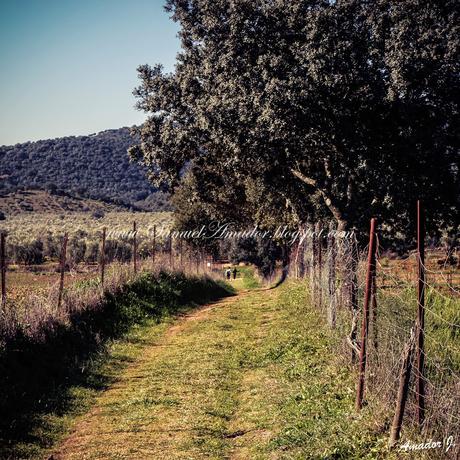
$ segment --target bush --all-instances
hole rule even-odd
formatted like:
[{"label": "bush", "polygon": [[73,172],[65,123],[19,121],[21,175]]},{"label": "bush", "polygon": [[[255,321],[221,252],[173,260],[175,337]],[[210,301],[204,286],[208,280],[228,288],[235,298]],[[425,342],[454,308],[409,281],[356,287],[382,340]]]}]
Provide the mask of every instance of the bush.
[{"label": "bush", "polygon": [[77,236],[69,239],[69,256],[70,260],[74,263],[79,263],[84,261],[87,247],[85,240],[80,238]]},{"label": "bush", "polygon": [[101,210],[97,210],[92,213],[92,217],[96,219],[101,219],[105,217],[105,213]]},{"label": "bush", "polygon": [[20,244],[16,244],[10,245],[11,256],[15,263],[29,265],[40,264],[44,262],[44,258],[43,245],[42,241],[37,239],[30,242]]},{"label": "bush", "polygon": [[50,233],[48,233],[42,237],[43,249],[43,253],[44,257],[49,257],[47,258],[53,259],[58,258],[60,254],[61,243],[59,239],[55,236]]},{"label": "bush", "polygon": [[130,261],[132,258],[132,249],[131,244],[123,241],[111,240],[106,240],[106,257],[109,262],[115,261],[126,262]]},{"label": "bush", "polygon": [[99,256],[99,244],[94,241],[90,241],[86,246],[86,250],[84,258],[87,263],[93,263],[98,262]]}]

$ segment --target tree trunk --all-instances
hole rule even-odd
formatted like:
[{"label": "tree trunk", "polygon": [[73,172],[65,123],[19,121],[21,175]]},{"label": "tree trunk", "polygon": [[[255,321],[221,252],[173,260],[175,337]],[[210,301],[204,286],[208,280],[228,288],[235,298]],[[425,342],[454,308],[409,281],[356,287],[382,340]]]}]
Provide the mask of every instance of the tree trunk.
[{"label": "tree trunk", "polygon": [[[358,317],[359,312],[357,302],[358,298],[357,279],[357,270],[358,262],[355,241],[348,238],[338,238],[339,248],[339,259],[341,263],[341,276],[342,298],[351,312],[351,327],[349,339],[353,345],[357,345]],[[291,173],[302,182],[318,191],[323,198],[326,206],[329,210],[337,223],[337,232],[346,232],[349,228],[349,214],[347,210],[352,204],[352,183],[350,183],[347,192],[347,204],[345,205],[336,199],[323,187],[316,180],[305,175],[297,169],[291,169]],[[356,362],[356,351],[352,346],[352,362]],[[340,237],[340,233],[336,236]]]},{"label": "tree trunk", "polygon": [[337,231],[340,232],[345,232],[348,230],[349,226],[348,220],[342,218],[340,219],[336,219],[337,227]]}]

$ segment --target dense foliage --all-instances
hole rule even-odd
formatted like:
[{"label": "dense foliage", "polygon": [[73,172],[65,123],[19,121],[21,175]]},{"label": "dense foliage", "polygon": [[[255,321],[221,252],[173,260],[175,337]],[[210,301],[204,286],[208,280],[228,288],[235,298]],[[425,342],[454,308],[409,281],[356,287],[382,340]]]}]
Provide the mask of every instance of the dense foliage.
[{"label": "dense foliage", "polygon": [[148,182],[143,168],[129,161],[126,151],[134,142],[128,127],[86,136],[74,136],[0,147],[0,193],[6,193],[20,189],[44,189],[54,193],[65,192],[75,196],[105,201],[127,206],[135,206],[152,210],[164,209],[168,206],[166,197],[161,193],[156,193],[156,189]]},{"label": "dense foliage", "polygon": [[[158,183],[166,182],[187,187],[182,194],[192,207],[194,201],[203,204],[208,215],[260,222],[283,218],[288,213],[291,221],[300,223],[323,217],[334,219],[340,228],[367,228],[369,216],[379,216],[393,234],[410,231],[416,198],[425,200],[433,229],[458,225],[459,183],[458,124],[459,66],[458,2],[415,0],[395,2],[387,0],[288,0],[259,1],[236,0],[169,0],[166,7],[181,27],[182,50],[174,73],[164,75],[161,66],[139,68],[141,84],[135,91],[139,108],[150,115],[138,132],[143,142],[131,149],[131,155],[150,168]],[[182,176],[185,167],[191,177],[184,186]]]}]

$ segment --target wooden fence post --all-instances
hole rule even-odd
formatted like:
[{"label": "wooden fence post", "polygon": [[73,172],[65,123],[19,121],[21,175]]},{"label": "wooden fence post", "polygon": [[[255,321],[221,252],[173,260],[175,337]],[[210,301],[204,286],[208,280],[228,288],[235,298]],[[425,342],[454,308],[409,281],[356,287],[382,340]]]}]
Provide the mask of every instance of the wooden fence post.
[{"label": "wooden fence post", "polygon": [[0,232],[0,263],[1,285],[1,303],[2,311],[6,306],[6,302],[7,298],[6,293],[6,236],[4,232]]},{"label": "wooden fence post", "polygon": [[417,422],[420,427],[423,425],[425,417],[425,396],[424,373],[424,363],[425,359],[424,350],[425,298],[425,281],[424,250],[425,231],[424,212],[422,203],[418,199],[417,204],[417,242],[418,276],[418,305],[416,351],[416,390],[417,412]]},{"label": "wooden fence post", "polygon": [[302,256],[303,260],[304,272],[304,277],[310,277],[311,271],[310,266],[311,262],[310,251],[310,245],[311,231],[309,226],[308,224],[305,228],[306,234],[307,235],[305,239],[304,240],[304,248]]},{"label": "wooden fence post", "polygon": [[305,263],[304,256],[306,249],[306,239],[305,235],[306,229],[305,225],[300,227],[301,234],[301,238],[304,238],[301,244],[300,245],[300,256],[298,259],[299,274],[299,278],[304,278],[305,276]]},{"label": "wooden fence post", "polygon": [[369,245],[368,252],[367,270],[365,291],[363,309],[361,335],[361,340],[359,358],[359,374],[356,401],[356,410],[360,410],[362,406],[364,392],[367,351],[367,342],[369,319],[369,308],[372,292],[372,282],[374,278],[375,268],[376,262],[375,258],[376,248],[375,227],[376,223],[376,219],[372,217],[370,225]]},{"label": "wooden fence post", "polygon": [[336,290],[336,264],[337,252],[336,239],[334,234],[335,226],[332,220],[329,226],[329,231],[327,243],[328,243],[328,289],[329,303],[328,318],[329,324],[332,328],[336,328],[337,305]]},{"label": "wooden fence post", "polygon": [[60,309],[62,301],[64,285],[64,280],[66,265],[66,259],[67,247],[68,235],[69,234],[65,233],[63,239],[61,250],[60,259],[60,280],[58,296],[58,305],[57,303],[58,310]]},{"label": "wooden fence post", "polygon": [[133,223],[133,264],[134,272],[136,275],[137,271],[137,225],[135,221]]},{"label": "wooden fence post", "polygon": [[400,372],[398,392],[397,395],[395,413],[392,424],[390,433],[389,446],[393,447],[399,439],[402,426],[403,417],[409,389],[410,376],[412,365],[412,358],[415,342],[414,328],[412,329],[410,339],[406,344],[402,356],[402,364]]},{"label": "wooden fence post", "polygon": [[101,247],[100,262],[100,266],[101,274],[100,272],[101,280],[101,284],[102,288],[104,287],[105,275],[105,265],[106,239],[106,228],[105,226],[102,230],[102,240]]},{"label": "wooden fence post", "polygon": [[[296,279],[298,279],[298,260],[299,252],[300,248],[298,242],[295,246],[295,250],[293,245],[291,252],[291,258],[295,259],[294,260],[293,267],[293,277]],[[292,254],[295,254],[295,257],[292,257]]]}]

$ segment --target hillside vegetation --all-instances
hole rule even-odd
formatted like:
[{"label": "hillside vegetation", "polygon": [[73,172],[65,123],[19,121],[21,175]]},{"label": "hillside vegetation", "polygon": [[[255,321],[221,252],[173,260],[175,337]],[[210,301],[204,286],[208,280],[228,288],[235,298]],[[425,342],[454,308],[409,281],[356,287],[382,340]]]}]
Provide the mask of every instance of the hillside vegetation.
[{"label": "hillside vegetation", "polygon": [[85,136],[72,136],[0,147],[0,193],[3,195],[23,189],[37,189],[46,190],[54,194],[60,194],[64,191],[73,196],[104,201],[125,206],[132,206],[149,210],[160,210],[168,208],[167,197],[149,184],[142,166],[130,162],[126,150],[135,142],[128,128],[120,128]]},{"label": "hillside vegetation", "polygon": [[125,207],[101,201],[78,197],[74,197],[66,194],[52,194],[47,191],[39,190],[20,190],[0,196],[0,208],[7,217],[17,216],[21,214],[30,213],[40,213],[52,213],[59,214],[69,212],[89,212],[98,214],[105,212],[126,211]]}]

